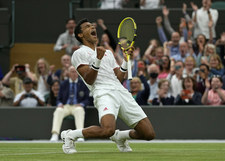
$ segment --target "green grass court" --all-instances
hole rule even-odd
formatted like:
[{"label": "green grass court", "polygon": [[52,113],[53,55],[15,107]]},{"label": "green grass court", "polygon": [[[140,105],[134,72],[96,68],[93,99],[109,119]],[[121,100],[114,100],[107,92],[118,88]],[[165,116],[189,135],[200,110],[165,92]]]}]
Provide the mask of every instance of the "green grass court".
[{"label": "green grass court", "polygon": [[0,143],[0,161],[70,161],[68,160],[75,161],[225,161],[225,143],[160,143],[137,143],[133,142],[129,144],[133,148],[133,152],[127,153],[122,153],[118,151],[116,145],[113,143],[77,143],[76,145],[78,153],[69,155],[63,153],[61,148],[62,144],[60,143],[31,143]]}]

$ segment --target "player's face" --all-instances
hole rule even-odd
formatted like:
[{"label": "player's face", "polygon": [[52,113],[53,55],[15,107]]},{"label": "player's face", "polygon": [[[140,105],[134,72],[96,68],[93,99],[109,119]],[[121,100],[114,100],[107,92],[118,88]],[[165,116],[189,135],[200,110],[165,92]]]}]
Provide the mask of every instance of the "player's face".
[{"label": "player's face", "polygon": [[88,42],[95,43],[96,45],[97,39],[97,34],[96,29],[90,22],[86,22],[82,24],[81,27],[82,33],[80,35],[84,42],[86,41]]}]

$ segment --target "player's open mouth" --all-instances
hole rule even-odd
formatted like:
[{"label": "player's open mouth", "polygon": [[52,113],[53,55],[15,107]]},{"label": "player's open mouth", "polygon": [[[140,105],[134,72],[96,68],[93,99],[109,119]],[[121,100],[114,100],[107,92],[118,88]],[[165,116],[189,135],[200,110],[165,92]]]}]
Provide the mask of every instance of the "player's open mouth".
[{"label": "player's open mouth", "polygon": [[93,36],[97,36],[97,35],[96,31],[92,31],[91,34]]}]

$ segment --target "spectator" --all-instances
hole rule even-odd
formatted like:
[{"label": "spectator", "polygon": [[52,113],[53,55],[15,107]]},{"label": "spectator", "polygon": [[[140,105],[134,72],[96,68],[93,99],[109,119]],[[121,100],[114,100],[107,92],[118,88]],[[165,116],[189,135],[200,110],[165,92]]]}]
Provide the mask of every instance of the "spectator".
[{"label": "spectator", "polygon": [[37,91],[40,92],[45,98],[49,93],[49,86],[47,82],[47,81],[49,74],[49,65],[46,59],[44,58],[40,58],[36,63],[34,68],[35,72],[36,78],[35,82],[37,82]]},{"label": "spectator", "polygon": [[[10,88],[14,89],[14,94],[17,95],[17,94],[22,92],[24,90],[23,87],[23,79],[26,77],[28,77],[32,79],[33,82],[35,79],[35,78],[34,74],[30,71],[30,67],[29,64],[22,65],[14,64],[10,71],[6,74],[2,80],[2,83],[6,85],[12,87]],[[12,77],[15,72],[16,74],[16,76]]]},{"label": "spectator", "polygon": [[171,93],[174,98],[176,98],[178,94],[182,91],[183,87],[182,89],[182,76],[184,68],[184,63],[181,61],[176,61],[175,64],[175,73],[172,77],[170,81],[171,87]]},{"label": "spectator", "polygon": [[1,80],[0,83],[0,107],[7,106],[11,106],[13,103],[14,94],[12,90],[11,88],[10,90],[10,88],[3,85]]},{"label": "spectator", "polygon": [[155,96],[157,96],[158,86],[158,79],[157,79],[159,72],[159,67],[155,64],[150,64],[152,65],[148,66],[149,80],[147,82],[150,88],[148,102],[150,104],[152,104],[152,102]]},{"label": "spectator", "polygon": [[218,40],[217,39],[216,46],[218,50],[218,52],[222,61],[224,67],[225,65],[225,32],[222,32],[221,36]]},{"label": "spectator", "polygon": [[158,84],[158,96],[155,97],[152,102],[153,105],[157,105],[161,106],[166,105],[173,105],[174,103],[174,98],[169,91],[170,87],[170,84],[168,80],[166,79],[161,79]]},{"label": "spectator", "polygon": [[160,6],[164,4],[164,0],[141,0],[139,1],[140,7],[140,9],[156,9],[162,7]]},{"label": "spectator", "polygon": [[219,55],[218,54],[215,54],[211,55],[209,59],[210,73],[213,75],[220,75],[222,77],[224,74],[224,68],[221,60]]},{"label": "spectator", "polygon": [[[170,23],[169,16],[168,18],[169,14],[169,10],[165,5],[162,9],[162,11],[164,19],[164,25],[166,29],[170,36],[171,35],[176,31],[172,28],[172,27]],[[184,18],[181,18],[179,26],[179,33],[181,37],[180,38],[179,43],[183,42],[187,42],[188,37],[188,33],[186,25],[186,22]]]},{"label": "spectator", "polygon": [[112,51],[113,54],[116,49],[117,45],[116,41],[113,37],[111,33],[108,29],[106,25],[104,24],[104,20],[102,19],[98,19],[97,22],[99,26],[103,29],[104,33],[102,36],[100,43],[100,45],[106,47],[104,48],[108,49]]},{"label": "spectator", "polygon": [[206,81],[209,81],[211,77],[210,74],[209,70],[209,66],[206,64],[202,64],[199,66],[199,70],[198,74],[199,78],[197,76],[197,91],[199,92],[203,95],[205,91],[206,85],[205,87]]},{"label": "spectator", "polygon": [[[160,58],[164,55],[163,51],[163,47],[160,51],[159,43],[156,39],[152,39],[149,43],[149,45],[147,49],[146,49],[142,59],[148,64],[149,64],[153,63],[158,55],[161,55],[159,56]],[[159,54],[157,54],[157,52],[162,52]]]},{"label": "spectator", "polygon": [[210,84],[207,80],[206,83],[206,88],[201,100],[202,104],[207,105],[216,105],[214,106],[220,105],[224,105],[225,103],[225,90],[222,89],[222,78],[220,76],[216,75],[214,75],[211,80],[211,90],[210,88]]},{"label": "spectator", "polygon": [[188,77],[186,76],[190,76],[193,77],[195,74],[196,69],[195,68],[196,64],[195,60],[193,56],[190,56],[186,57],[184,64],[185,64],[185,66],[183,72],[183,78]]},{"label": "spectator", "polygon": [[66,22],[66,31],[64,33],[60,34],[58,38],[54,47],[54,51],[60,51],[65,49],[66,54],[71,55],[72,55],[74,51],[78,49],[80,44],[77,40],[74,35],[74,30],[76,26],[76,23],[74,19],[68,19]]},{"label": "spectator", "polygon": [[[139,105],[147,105],[148,98],[149,96],[150,90],[145,77],[143,74],[144,74],[143,71],[140,70],[138,74],[139,77],[135,77],[130,81],[130,85],[131,93],[133,97]],[[144,86],[144,89],[142,89],[142,82]]]},{"label": "spectator", "polygon": [[100,9],[122,9],[123,8],[123,4],[124,5],[130,0],[100,0]]},{"label": "spectator", "polygon": [[57,72],[54,73],[50,76],[49,76],[47,81],[49,85],[51,85],[53,80],[57,79],[57,80],[61,81],[60,82],[68,79],[69,78],[69,74],[68,70],[71,65],[71,56],[66,54],[64,54],[61,58],[61,62],[62,68],[55,71]]},{"label": "spectator", "polygon": [[25,77],[27,78],[24,78],[23,83],[24,91],[23,91],[15,96],[13,103],[14,106],[31,107],[42,106],[44,106],[44,98],[42,94],[37,91],[33,89],[33,82],[29,77]]},{"label": "spectator", "polygon": [[205,45],[203,58],[201,58],[201,61],[204,61],[201,63],[204,63],[208,65],[209,64],[209,60],[211,55],[216,54],[216,49],[215,45],[211,44],[209,44],[209,43]]},{"label": "spectator", "polygon": [[198,65],[202,64],[201,63],[201,58],[204,54],[204,51],[206,43],[207,43],[205,35],[201,34],[199,34],[196,39],[196,43],[193,44],[194,55],[193,53],[193,55]]},{"label": "spectator", "polygon": [[202,6],[201,8],[196,10],[196,6],[192,16],[193,20],[196,24],[198,26],[199,30],[200,33],[205,35],[208,40],[210,39],[210,32],[209,27],[209,23],[211,20],[213,24],[212,29],[212,36],[215,40],[216,36],[216,32],[215,29],[218,18],[218,11],[215,9],[210,8],[211,6],[211,0],[202,0]]},{"label": "spectator", "polygon": [[175,102],[176,105],[201,105],[201,97],[202,97],[201,93],[195,91],[196,89],[196,82],[194,78],[189,76],[185,78],[184,78],[182,82],[182,85],[183,89],[180,94],[176,97]]},{"label": "spectator", "polygon": [[173,58],[177,61],[178,60],[182,60],[180,61],[185,62],[186,57],[191,55],[192,53],[190,55],[190,52],[188,47],[188,43],[184,42],[181,42],[179,46],[180,55],[176,55],[171,58]]},{"label": "spectator", "polygon": [[46,102],[47,106],[56,106],[56,103],[59,91],[60,85],[60,84],[59,80],[53,80],[53,81],[50,87],[50,93],[47,99],[46,98]]},{"label": "spectator", "polygon": [[157,62],[158,66],[159,64],[160,72],[158,76],[158,79],[166,79],[170,72],[170,61],[169,56],[165,55],[161,58],[163,59],[161,59]]},{"label": "spectator", "polygon": [[[57,107],[53,115],[52,136],[50,140],[51,141],[58,141],[58,137],[62,123],[64,117],[71,115],[73,115],[75,119],[75,124],[77,129],[81,129],[84,128],[85,110],[85,105],[86,107],[89,103],[89,91],[86,86],[80,78],[78,78],[78,74],[73,66],[72,65],[69,69],[69,80],[64,80],[60,86],[60,90],[58,96],[57,103]],[[84,141],[81,138],[80,141]]]}]

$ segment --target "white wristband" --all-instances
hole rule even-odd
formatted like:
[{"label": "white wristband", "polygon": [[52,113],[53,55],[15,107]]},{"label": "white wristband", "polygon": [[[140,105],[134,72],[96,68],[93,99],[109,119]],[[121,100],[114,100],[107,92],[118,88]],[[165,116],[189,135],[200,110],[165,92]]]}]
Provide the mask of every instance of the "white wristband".
[{"label": "white wristband", "polygon": [[100,67],[101,60],[97,58],[96,57],[91,67],[95,70],[97,70],[98,71]]},{"label": "white wristband", "polygon": [[121,73],[122,72],[126,72],[127,70],[127,63],[124,59],[120,68]]}]

